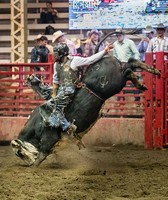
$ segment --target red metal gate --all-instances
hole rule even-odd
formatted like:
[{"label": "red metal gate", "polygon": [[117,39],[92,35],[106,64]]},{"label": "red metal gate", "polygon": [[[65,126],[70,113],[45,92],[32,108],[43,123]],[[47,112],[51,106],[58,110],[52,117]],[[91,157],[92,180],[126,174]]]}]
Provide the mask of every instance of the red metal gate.
[{"label": "red metal gate", "polygon": [[[48,84],[52,84],[53,66],[52,54],[51,57],[49,55],[49,62],[47,63],[16,63],[0,64],[0,117],[27,117],[36,106],[43,102],[35,92],[30,88],[29,89],[25,82],[27,76],[32,74],[32,73],[45,77],[45,83]],[[46,70],[42,72],[40,71],[36,71],[36,72],[32,69],[36,66],[43,66]]]},{"label": "red metal gate", "polygon": [[151,74],[147,73],[146,72],[145,78],[145,82],[148,89],[145,93],[145,133],[144,137],[145,141],[145,147],[148,148],[163,148],[163,147],[168,145],[168,91],[168,61],[167,59],[168,53],[162,52],[157,52],[156,54],[150,53],[146,53],[146,63],[159,69],[161,73],[161,77],[157,77]]}]

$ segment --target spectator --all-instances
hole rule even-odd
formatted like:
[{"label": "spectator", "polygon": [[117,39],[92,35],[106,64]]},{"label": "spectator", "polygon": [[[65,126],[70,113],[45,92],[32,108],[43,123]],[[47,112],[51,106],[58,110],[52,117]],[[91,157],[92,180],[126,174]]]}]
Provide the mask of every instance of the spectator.
[{"label": "spectator", "polygon": [[83,55],[83,48],[81,44],[81,40],[77,38],[71,38],[71,40],[74,44],[77,52],[77,55]]},{"label": "spectator", "polygon": [[[47,37],[45,36],[43,37],[46,37],[47,41],[46,47],[48,48],[49,52],[49,53],[53,53],[53,46],[49,44],[49,41]],[[39,34],[36,39],[38,40],[38,38],[40,38],[44,35]]]},{"label": "spectator", "polygon": [[[48,38],[46,37],[47,38],[47,42],[46,47],[48,48],[49,52],[49,53],[53,53],[53,47],[54,46],[50,45]],[[36,37],[40,38],[42,35],[40,34]]]},{"label": "spectator", "polygon": [[[49,50],[46,46],[48,41],[48,38],[46,36],[42,35],[39,34],[36,39],[37,45],[32,49],[31,54],[31,63],[43,63],[48,62],[48,56]],[[37,66],[33,69],[36,71],[45,71],[44,67],[41,67]]]},{"label": "spectator", "polygon": [[56,31],[53,35],[52,43],[56,43],[54,44],[61,43],[66,43],[69,49],[69,55],[76,55],[77,53],[75,46],[75,44],[70,40],[65,37],[65,34],[67,33],[63,33],[63,32],[59,30],[60,31]]},{"label": "spectator", "polygon": [[[143,62],[145,62],[145,54],[150,40],[153,38],[155,31],[152,27],[152,26],[147,25],[145,30],[143,30],[144,37],[141,40],[138,45],[138,50],[140,54],[140,60]],[[142,80],[142,74],[140,73],[137,74],[139,81]],[[135,93],[141,93],[141,91],[136,90]],[[136,97],[136,98],[138,102],[138,98],[140,101],[140,97]]]},{"label": "spectator", "polygon": [[149,43],[148,46],[146,53],[147,52],[155,52],[164,51],[168,51],[168,37],[165,36],[166,28],[163,23],[161,23],[157,25],[156,30],[156,37],[152,38]]},{"label": "spectator", "polygon": [[143,30],[144,37],[143,37],[138,45],[138,50],[140,54],[140,59],[143,63],[145,60],[145,54],[150,40],[153,38],[155,31],[151,26],[146,26],[146,28],[147,29]]},{"label": "spectator", "polygon": [[49,53],[53,53],[53,46],[51,45],[50,44],[48,39],[46,46],[48,48],[49,52]]},{"label": "spectator", "polygon": [[[95,48],[100,40],[103,34],[102,31],[94,30],[90,30],[92,31],[88,31],[87,34],[88,39],[82,43],[84,43],[84,50],[83,55],[87,57],[88,56],[90,56],[94,54],[95,50]],[[99,52],[100,51],[105,47],[104,43],[102,43],[99,48]]]},{"label": "spectator", "polygon": [[119,60],[124,63],[125,63],[129,60],[128,59],[132,57],[136,59],[140,59],[140,55],[137,48],[135,44],[131,39],[125,38],[125,34],[121,31],[123,30],[117,29],[116,32],[117,42],[116,40],[113,44],[114,46],[113,51],[113,55]]},{"label": "spectator", "polygon": [[[114,47],[112,53],[113,51],[113,56],[114,56],[123,63],[123,66],[127,61],[128,63],[129,58],[133,57],[134,58],[139,60],[140,59],[140,55],[137,48],[135,44],[131,39],[125,38],[125,34],[119,29],[118,29],[114,32],[116,32],[117,41],[116,41],[113,43]],[[135,101],[139,101],[141,99],[138,97],[139,96],[135,97]],[[136,90],[136,91],[132,93],[140,94],[138,93],[141,91]],[[120,100],[120,98],[117,99]]]},{"label": "spectator", "polygon": [[52,2],[46,2],[46,8],[43,8],[40,14],[40,22],[42,23],[46,23],[44,24],[49,23],[56,23],[56,19],[58,18],[58,11],[52,7]]}]

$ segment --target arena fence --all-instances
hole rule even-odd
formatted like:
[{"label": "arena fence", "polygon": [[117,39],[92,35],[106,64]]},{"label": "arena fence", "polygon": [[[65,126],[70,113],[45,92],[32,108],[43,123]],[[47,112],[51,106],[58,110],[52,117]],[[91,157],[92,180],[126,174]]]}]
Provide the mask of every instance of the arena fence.
[{"label": "arena fence", "polygon": [[146,86],[148,87],[148,91],[145,92],[145,136],[144,134],[145,146],[147,148],[160,148],[167,147],[168,145],[168,52],[157,52],[156,54],[148,53],[146,53],[146,63],[154,66],[161,72],[161,76],[160,77],[154,76],[150,74],[146,74],[145,79]]},{"label": "arena fence", "polygon": [[[12,116],[17,117],[24,116],[28,116],[32,110],[38,105],[44,101],[30,88],[26,84],[26,77],[34,73],[39,75],[43,77],[43,81],[47,84],[52,84],[53,64],[52,62],[50,63],[43,63],[33,64],[23,63],[15,64],[17,63],[5,64],[0,64],[0,116]],[[112,97],[108,100],[105,103],[102,110],[102,116],[105,117],[144,117],[144,94],[134,88],[130,82],[128,82],[125,88],[118,94]],[[44,66],[45,70],[44,72],[34,72],[34,66]],[[139,98],[138,101],[135,101],[135,98]],[[138,72],[140,77],[142,72]]]},{"label": "arena fence", "polygon": [[[110,125],[110,131],[114,127],[116,127],[113,141],[117,138],[120,132],[122,136],[121,135],[120,142],[128,131],[128,137],[137,135],[136,138],[132,138],[134,142],[138,137],[143,140],[142,136],[144,133],[144,140],[145,148],[162,148],[168,145],[168,67],[168,53],[160,52],[155,54],[149,53],[146,54],[146,63],[159,69],[161,73],[160,77],[148,73],[136,72],[138,76],[143,79],[148,89],[148,90],[143,93],[134,88],[129,81],[120,93],[112,97],[106,101],[102,109],[102,121],[100,126],[104,125],[103,133],[101,135],[106,131],[109,138],[110,137],[106,122],[107,120],[109,124],[113,118],[113,124]],[[33,73],[37,74],[43,77],[45,84],[52,84],[53,65],[52,56],[49,56],[49,63],[30,64],[26,63],[22,63],[0,64],[0,139],[10,140],[22,127],[25,122],[27,117],[35,107],[44,102],[33,90],[26,85],[26,78]],[[46,70],[43,72],[34,72],[34,66],[43,66]],[[119,132],[117,126],[118,123],[123,124],[130,119]],[[129,132],[133,134],[130,136]],[[22,126],[19,129],[18,126]],[[98,131],[100,128],[98,125]],[[127,142],[129,140],[125,138]],[[130,125],[130,120],[132,124]]]},{"label": "arena fence", "polygon": [[[34,73],[43,77],[44,84],[52,84],[53,66],[52,56],[50,56],[49,63],[29,64],[31,63],[16,63],[0,64],[0,128],[0,141],[9,141],[14,138],[16,138],[21,129],[23,128],[24,124],[27,120],[28,115],[31,113],[34,108],[44,102],[33,90],[26,85],[26,77]],[[132,142],[141,143],[141,145],[143,141],[144,123],[144,93],[141,93],[132,86],[130,82],[128,82],[125,88],[118,94],[112,97],[106,101],[102,109],[102,117],[98,124],[96,123],[99,131],[95,131],[100,134],[96,136],[99,138],[94,140],[96,134],[93,134],[93,138],[89,136],[89,144],[92,138],[93,142],[97,145],[97,141],[105,143],[112,143],[107,139],[114,134],[112,141],[119,141],[128,142],[127,137],[128,136]],[[35,72],[34,69],[35,66],[43,66],[46,70],[43,72]],[[136,72],[139,77],[144,78],[145,74],[141,72]],[[135,101],[135,97],[139,97],[139,101]],[[119,132],[124,133],[125,137],[121,134],[118,134]],[[132,129],[132,124],[137,125]],[[101,136],[107,134],[106,138]],[[119,135],[123,137],[119,139]],[[96,126],[94,129],[93,131],[96,130]],[[101,137],[104,141],[100,140]],[[102,129],[99,127],[105,127]],[[100,129],[103,131],[101,133]]]},{"label": "arena fence", "polygon": [[[43,101],[32,89],[27,86],[26,81],[27,77],[33,73],[40,76],[44,78],[45,84],[51,84],[52,82],[53,66],[53,62],[49,62],[47,63],[40,63],[36,64],[32,63],[20,63],[0,64],[0,117],[9,117],[7,116],[14,117],[21,117],[19,116],[27,117],[35,107],[43,102]],[[34,71],[34,66],[44,67],[46,71],[42,72]]]}]

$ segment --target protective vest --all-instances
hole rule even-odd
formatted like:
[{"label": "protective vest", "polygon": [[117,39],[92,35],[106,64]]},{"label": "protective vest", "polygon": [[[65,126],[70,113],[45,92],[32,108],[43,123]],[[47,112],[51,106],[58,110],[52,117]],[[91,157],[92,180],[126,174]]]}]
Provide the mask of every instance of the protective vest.
[{"label": "protective vest", "polygon": [[57,63],[57,75],[60,81],[60,85],[70,83],[70,84],[74,84],[78,78],[79,74],[78,73],[80,72],[76,71],[73,71],[70,67],[71,62],[73,58],[68,58],[67,62],[63,65],[59,63]]}]

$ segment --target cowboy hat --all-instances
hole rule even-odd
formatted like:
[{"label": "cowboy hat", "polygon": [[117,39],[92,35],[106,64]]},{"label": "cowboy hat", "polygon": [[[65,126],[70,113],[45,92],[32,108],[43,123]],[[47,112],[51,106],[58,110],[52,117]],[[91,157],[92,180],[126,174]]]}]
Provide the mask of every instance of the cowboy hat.
[{"label": "cowboy hat", "polygon": [[82,40],[81,38],[81,43],[84,44],[88,43],[89,41],[90,43],[90,38],[83,38]]},{"label": "cowboy hat", "polygon": [[143,33],[147,34],[150,33],[154,33],[156,31],[152,28],[153,27],[149,25],[147,26],[146,27],[144,31],[143,29]]},{"label": "cowboy hat", "polygon": [[60,37],[66,34],[67,33],[63,33],[63,32],[59,30],[60,31],[56,31],[53,35],[52,43],[53,43]]},{"label": "cowboy hat", "polygon": [[36,38],[36,40],[39,40],[42,36],[42,34],[38,34]]},{"label": "cowboy hat", "polygon": [[103,35],[103,32],[101,31],[96,30],[98,29],[92,29],[92,30],[87,32],[87,37],[89,37],[90,38],[92,34],[96,34],[100,37],[104,36]]},{"label": "cowboy hat", "polygon": [[47,40],[49,39],[45,36],[41,34],[38,34],[36,38],[36,40]]},{"label": "cowboy hat", "polygon": [[167,27],[166,26],[165,27],[163,23],[159,23],[156,28],[157,29],[162,29],[166,30]]},{"label": "cowboy hat", "polygon": [[75,38],[71,38],[71,40],[74,44],[76,49],[77,49],[81,46],[81,42],[80,39],[73,37]]},{"label": "cowboy hat", "polygon": [[122,29],[119,28],[115,30],[115,34],[118,35],[124,35],[124,31],[123,33]]}]

